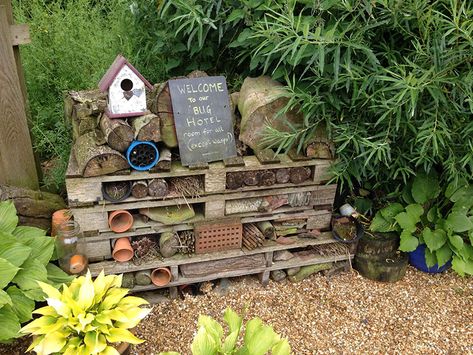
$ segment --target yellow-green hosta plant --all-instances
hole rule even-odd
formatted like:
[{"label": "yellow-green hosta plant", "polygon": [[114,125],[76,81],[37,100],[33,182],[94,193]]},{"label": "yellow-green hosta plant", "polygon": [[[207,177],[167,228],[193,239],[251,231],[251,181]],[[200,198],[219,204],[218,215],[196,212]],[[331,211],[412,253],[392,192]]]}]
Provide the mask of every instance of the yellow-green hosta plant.
[{"label": "yellow-green hosta plant", "polygon": [[[243,318],[231,309],[227,308],[224,314],[224,320],[228,327],[229,333],[225,336],[223,327],[215,320],[209,316],[204,315],[200,315],[198,321],[198,331],[191,345],[191,350],[193,355],[264,355],[269,353],[273,355],[290,355],[291,349],[287,339],[282,338],[275,332],[271,326],[265,325],[261,319],[256,317],[246,323],[243,339],[240,340],[240,336],[243,326]],[[181,355],[176,352],[166,352],[159,355]]]},{"label": "yellow-green hosta plant", "polygon": [[127,295],[129,289],[121,288],[122,275],[104,275],[103,270],[96,279],[92,280],[90,272],[83,276],[77,278],[68,286],[64,284],[61,291],[47,284],[40,282],[40,287],[47,296],[46,301],[48,305],[32,312],[41,316],[22,328],[20,332],[36,336],[28,351],[33,350],[39,355],[55,354],[84,355],[98,354],[103,355],[118,354],[117,350],[109,344],[124,342],[135,344],[144,342],[131,333],[128,329],[135,327],[151,310],[138,307],[149,303],[141,298]]}]

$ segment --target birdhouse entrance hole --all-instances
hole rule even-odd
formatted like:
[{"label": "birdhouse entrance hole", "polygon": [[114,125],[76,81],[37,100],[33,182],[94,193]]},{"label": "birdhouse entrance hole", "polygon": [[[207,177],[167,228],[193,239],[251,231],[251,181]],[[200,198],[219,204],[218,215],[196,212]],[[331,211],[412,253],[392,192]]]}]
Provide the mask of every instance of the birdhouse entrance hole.
[{"label": "birdhouse entrance hole", "polygon": [[131,91],[133,88],[133,82],[129,79],[126,79],[122,80],[120,85],[122,89],[122,90],[127,91]]}]

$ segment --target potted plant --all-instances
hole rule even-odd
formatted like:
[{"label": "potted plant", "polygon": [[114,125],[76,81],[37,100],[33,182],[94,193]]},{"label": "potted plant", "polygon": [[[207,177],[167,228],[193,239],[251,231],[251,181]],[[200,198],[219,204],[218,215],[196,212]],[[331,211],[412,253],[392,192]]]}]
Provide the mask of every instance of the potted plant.
[{"label": "potted plant", "polygon": [[441,189],[437,175],[433,173],[418,173],[412,182],[406,186],[401,196],[403,203],[396,202],[390,204],[377,212],[371,223],[370,230],[374,232],[387,232],[396,231],[400,233],[400,250],[410,252],[409,258],[412,265],[425,272],[441,272],[451,263],[453,269],[460,275],[468,274],[473,275],[473,225],[473,186],[468,184],[464,181],[449,184],[446,189]]},{"label": "potted plant", "polygon": [[132,296],[127,296],[128,290],[121,287],[122,275],[111,275],[105,276],[103,272],[93,281],[90,272],[83,276],[77,278],[68,286],[64,285],[60,291],[45,283],[39,282],[40,287],[47,296],[46,301],[48,305],[34,311],[39,317],[21,329],[21,333],[34,335],[34,339],[28,351],[32,350],[41,355],[60,353],[67,354],[99,354],[103,355],[114,354],[120,354],[118,348],[127,348],[125,343],[136,344],[144,342],[131,333],[128,329],[135,327],[151,310],[138,307],[148,303],[144,299]]}]

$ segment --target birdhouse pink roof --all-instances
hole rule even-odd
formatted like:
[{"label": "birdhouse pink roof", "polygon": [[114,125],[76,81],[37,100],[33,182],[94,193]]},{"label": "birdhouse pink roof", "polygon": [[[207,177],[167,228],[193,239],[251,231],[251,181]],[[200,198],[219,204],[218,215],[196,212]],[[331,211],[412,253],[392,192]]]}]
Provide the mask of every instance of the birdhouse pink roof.
[{"label": "birdhouse pink roof", "polygon": [[139,72],[133,65],[128,62],[126,58],[119,54],[116,58],[113,63],[102,78],[99,83],[99,88],[101,92],[106,92],[110,86],[113,82],[113,81],[120,71],[125,65],[129,67],[143,82],[148,89],[152,91],[153,87]]}]

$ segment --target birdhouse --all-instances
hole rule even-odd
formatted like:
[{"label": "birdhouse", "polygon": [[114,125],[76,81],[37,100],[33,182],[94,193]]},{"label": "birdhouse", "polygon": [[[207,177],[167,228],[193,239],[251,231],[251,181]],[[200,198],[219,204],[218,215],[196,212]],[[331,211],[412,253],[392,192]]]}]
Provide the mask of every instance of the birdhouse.
[{"label": "birdhouse", "polygon": [[113,63],[99,83],[99,89],[103,92],[108,92],[108,101],[107,114],[110,118],[114,118],[138,116],[144,115],[147,110],[146,101],[146,88],[153,89],[153,87],[122,55],[118,55]]}]

